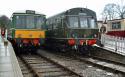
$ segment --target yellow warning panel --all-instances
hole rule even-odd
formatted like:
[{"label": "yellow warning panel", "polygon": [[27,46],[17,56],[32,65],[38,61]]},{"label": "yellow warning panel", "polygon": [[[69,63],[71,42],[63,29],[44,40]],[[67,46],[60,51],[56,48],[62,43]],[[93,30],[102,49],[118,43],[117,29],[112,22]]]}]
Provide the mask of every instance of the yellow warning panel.
[{"label": "yellow warning panel", "polygon": [[15,38],[45,38],[45,31],[43,30],[15,30]]}]

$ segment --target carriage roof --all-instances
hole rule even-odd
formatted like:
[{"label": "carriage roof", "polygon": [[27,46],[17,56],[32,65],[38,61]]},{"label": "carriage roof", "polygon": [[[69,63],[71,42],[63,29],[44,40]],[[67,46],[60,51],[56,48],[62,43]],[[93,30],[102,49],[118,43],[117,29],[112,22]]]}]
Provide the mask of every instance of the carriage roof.
[{"label": "carriage roof", "polygon": [[49,19],[56,17],[70,15],[78,15],[79,13],[84,14],[86,14],[86,16],[90,16],[88,15],[95,16],[96,18],[96,13],[95,12],[91,10],[86,8],[80,8],[82,7],[78,8],[74,8],[67,10],[55,15],[48,18]]}]

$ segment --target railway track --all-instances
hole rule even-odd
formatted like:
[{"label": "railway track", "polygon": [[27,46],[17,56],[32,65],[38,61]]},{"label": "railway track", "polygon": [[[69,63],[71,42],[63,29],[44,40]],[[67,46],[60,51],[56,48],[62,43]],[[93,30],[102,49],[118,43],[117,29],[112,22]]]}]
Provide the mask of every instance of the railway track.
[{"label": "railway track", "polygon": [[[106,59],[103,59],[98,57],[93,57],[93,56],[86,56],[86,57],[83,57],[82,55],[71,55],[72,58],[74,58],[74,59],[78,59],[79,61],[87,63],[86,63],[98,67],[99,68],[105,70],[111,71],[117,74],[121,74],[125,76],[125,64],[119,63],[114,61],[111,61]],[[63,56],[66,56],[66,55],[63,55]],[[62,54],[61,54],[62,55]]]},{"label": "railway track", "polygon": [[78,55],[74,54],[76,55],[72,54],[61,54],[63,56],[69,56],[70,55],[72,58],[77,59],[81,61],[85,62],[89,64],[91,64],[105,70],[109,70],[114,72],[117,73],[121,73],[125,75],[125,64],[117,62],[118,61],[113,61],[106,59],[101,58],[96,56],[89,56],[83,57],[83,55],[76,54]]},{"label": "railway track", "polygon": [[32,71],[31,72],[31,68],[30,70],[25,63],[18,57],[17,58],[18,62],[20,66],[22,73],[24,77],[34,77],[34,75]]},{"label": "railway track", "polygon": [[[62,66],[57,63],[52,61],[52,60],[47,59],[43,57],[41,57],[37,55],[24,55],[20,56],[20,57],[23,62],[23,64],[24,62],[26,66],[32,71],[33,75],[34,76],[30,76],[30,77],[83,77],[78,74],[72,71],[67,69],[66,67]],[[22,64],[21,62],[21,66],[24,68]],[[25,77],[29,77],[29,76],[24,76]],[[20,59],[19,62],[20,64]],[[25,75],[24,72],[23,74]]]},{"label": "railway track", "polygon": [[38,51],[39,54],[48,58],[56,62],[57,62],[62,65],[67,67],[68,69],[72,70],[77,73],[83,76],[88,77],[123,77],[125,76],[125,72],[123,71],[125,71],[125,67],[121,65],[116,65],[116,64],[104,61],[92,58],[88,58],[88,57],[85,58],[80,56],[74,55],[71,56],[70,54],[70,56],[65,54],[61,54],[57,53],[59,54],[54,54],[42,51]]},{"label": "railway track", "polygon": [[111,71],[118,74],[119,73],[123,74],[124,76],[125,74],[125,65],[124,65],[120,63],[108,60],[99,58],[97,57],[87,57],[85,58],[81,56],[76,56],[75,54],[75,58],[76,58],[81,61],[85,62],[89,64],[91,64],[102,69]]}]

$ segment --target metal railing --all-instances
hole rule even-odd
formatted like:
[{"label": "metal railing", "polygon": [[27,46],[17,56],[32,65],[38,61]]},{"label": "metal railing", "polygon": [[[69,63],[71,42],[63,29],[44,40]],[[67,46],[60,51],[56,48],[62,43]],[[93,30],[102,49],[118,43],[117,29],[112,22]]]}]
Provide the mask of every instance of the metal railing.
[{"label": "metal railing", "polygon": [[102,34],[101,37],[101,42],[104,46],[105,48],[113,50],[113,52],[115,52],[120,54],[125,55],[125,38],[121,37],[109,36],[111,35]]}]

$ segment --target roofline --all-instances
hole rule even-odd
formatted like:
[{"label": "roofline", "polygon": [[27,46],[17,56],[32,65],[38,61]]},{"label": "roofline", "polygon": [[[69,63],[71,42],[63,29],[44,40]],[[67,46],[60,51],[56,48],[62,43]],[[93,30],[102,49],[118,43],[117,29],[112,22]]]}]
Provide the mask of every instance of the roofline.
[{"label": "roofline", "polygon": [[47,15],[41,14],[33,14],[21,13],[14,13],[11,15],[25,15],[23,14],[28,15],[38,15],[45,16]]},{"label": "roofline", "polygon": [[125,18],[121,19],[117,19],[109,20],[108,21],[120,20],[125,20]]},{"label": "roofline", "polygon": [[92,10],[87,8],[81,7],[73,7],[75,8],[71,8],[61,12],[57,14],[51,16],[46,19],[52,18],[61,14],[63,14],[70,10],[78,8],[90,10],[90,11],[94,12],[96,12]]},{"label": "roofline", "polygon": [[[33,10],[26,10],[22,12],[14,12],[12,15],[12,16],[17,14],[24,15],[24,14],[27,15],[36,15],[47,16],[45,14],[39,13]],[[34,11],[34,13],[27,13],[27,11]]]}]

